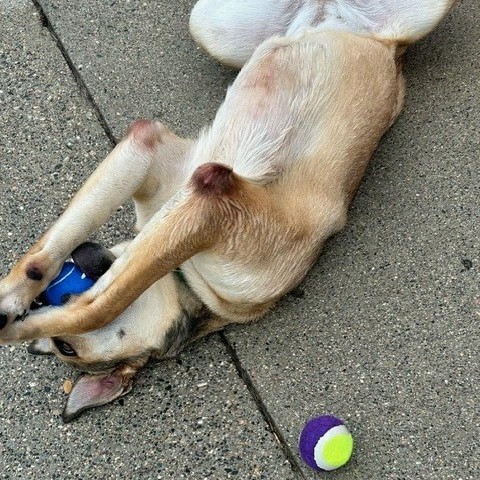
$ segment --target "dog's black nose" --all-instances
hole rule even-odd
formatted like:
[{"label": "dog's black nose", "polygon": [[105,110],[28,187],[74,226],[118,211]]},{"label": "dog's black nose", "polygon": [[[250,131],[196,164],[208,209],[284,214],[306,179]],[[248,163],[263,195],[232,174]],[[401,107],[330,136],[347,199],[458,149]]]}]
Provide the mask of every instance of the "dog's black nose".
[{"label": "dog's black nose", "polygon": [[6,326],[8,319],[8,315],[0,312],[0,330],[4,328]]}]

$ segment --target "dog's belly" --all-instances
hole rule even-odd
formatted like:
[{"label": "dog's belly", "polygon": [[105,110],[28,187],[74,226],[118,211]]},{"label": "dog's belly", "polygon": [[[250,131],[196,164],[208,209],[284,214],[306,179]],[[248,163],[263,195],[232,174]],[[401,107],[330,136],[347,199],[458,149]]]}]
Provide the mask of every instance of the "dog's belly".
[{"label": "dog's belly", "polygon": [[[305,255],[293,264],[287,261],[277,257],[258,259],[253,263],[242,264],[237,261],[223,258],[208,252],[203,252],[194,256],[181,266],[190,286],[200,298],[214,313],[239,320],[239,316],[246,320],[257,317],[276,301],[297,285],[307,273],[312,262],[313,255]],[[279,264],[288,263],[289,268]]]},{"label": "dog's belly", "polygon": [[190,286],[207,306],[219,314],[226,314],[223,310],[227,304],[234,306],[240,306],[244,307],[262,305],[276,300],[287,292],[293,279],[297,277],[294,272],[289,271],[285,278],[280,278],[277,271],[275,275],[269,268],[255,268],[224,261],[209,253],[199,253],[182,265],[182,269],[188,280]]},{"label": "dog's belly", "polygon": [[[378,140],[392,116],[392,99],[397,93],[395,62],[388,48],[378,42],[344,32],[321,32],[309,31],[290,38],[272,38],[261,45],[239,74],[235,83],[229,90],[211,128],[198,141],[191,157],[191,174],[197,166],[207,161],[216,161],[231,166],[236,173],[258,184],[266,185],[290,174],[292,170],[302,169],[302,174],[319,182],[335,183],[341,190],[349,189],[351,169],[362,172]],[[364,90],[364,77],[371,78],[372,90]],[[379,135],[372,135],[372,130],[378,131]]]},{"label": "dog's belly", "polygon": [[259,269],[252,270],[246,266],[236,264],[232,262],[226,262],[214,255],[207,252],[201,252],[185,263],[182,267],[192,288],[203,295],[213,294],[230,303],[239,304],[254,304],[263,303],[277,296],[282,289],[274,285],[267,271]]}]

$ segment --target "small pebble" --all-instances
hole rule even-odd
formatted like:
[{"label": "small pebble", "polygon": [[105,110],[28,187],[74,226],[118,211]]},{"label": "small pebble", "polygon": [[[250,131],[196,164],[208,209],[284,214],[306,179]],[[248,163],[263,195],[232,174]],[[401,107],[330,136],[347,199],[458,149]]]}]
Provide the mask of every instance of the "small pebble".
[{"label": "small pebble", "polygon": [[473,264],[471,260],[467,259],[463,259],[462,261],[463,265],[464,266],[466,270],[470,270],[473,266]]},{"label": "small pebble", "polygon": [[63,384],[63,390],[65,394],[70,394],[73,388],[73,382],[70,380],[65,380]]}]

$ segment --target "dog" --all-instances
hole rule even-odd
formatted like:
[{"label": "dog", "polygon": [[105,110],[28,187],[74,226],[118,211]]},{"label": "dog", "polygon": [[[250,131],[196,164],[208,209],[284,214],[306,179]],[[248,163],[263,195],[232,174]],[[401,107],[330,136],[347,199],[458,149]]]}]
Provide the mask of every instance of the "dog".
[{"label": "dog", "polygon": [[[373,152],[402,109],[405,90],[401,59],[406,48],[435,29],[457,0],[199,0],[190,16],[190,30],[197,43],[222,63],[241,69],[210,127],[201,132],[196,140],[182,139],[159,121],[137,120],[74,197],[64,213],[0,282],[0,344],[30,341],[29,352],[54,355],[87,373],[73,387],[62,416],[68,422],[86,409],[112,401],[129,392],[136,372],[151,358],[173,357],[191,342],[232,323],[249,323],[262,317],[276,302],[300,283],[317,258],[326,239],[344,227],[349,207]],[[31,304],[51,282],[72,252],[87,270],[101,267],[94,287],[60,307],[47,307],[29,312]],[[137,237],[108,250],[86,240],[119,206],[132,197],[135,203]]]}]

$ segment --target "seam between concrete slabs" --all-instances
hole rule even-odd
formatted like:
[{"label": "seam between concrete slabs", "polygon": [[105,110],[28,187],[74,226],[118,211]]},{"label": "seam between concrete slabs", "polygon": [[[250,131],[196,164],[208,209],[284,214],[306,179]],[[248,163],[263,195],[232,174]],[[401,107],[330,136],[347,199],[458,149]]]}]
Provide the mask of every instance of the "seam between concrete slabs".
[{"label": "seam between concrete slabs", "polygon": [[246,369],[243,366],[240,359],[237,354],[235,349],[223,332],[218,334],[233,362],[239,376],[246,386],[253,400],[262,416],[267,424],[269,429],[282,451],[290,465],[293,473],[297,475],[300,479],[306,479],[294,454],[290,448],[283,435],[266,406]]},{"label": "seam between concrete slabs", "polygon": [[87,85],[83,79],[80,73],[75,66],[60,38],[43,8],[41,4],[38,0],[32,0],[32,2],[39,15],[42,26],[48,30],[58,49],[59,49],[67,64],[81,93],[90,105],[109,140],[113,148],[118,143],[100,108],[97,104]]}]

